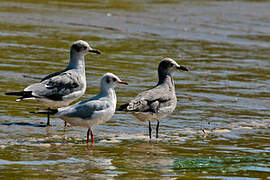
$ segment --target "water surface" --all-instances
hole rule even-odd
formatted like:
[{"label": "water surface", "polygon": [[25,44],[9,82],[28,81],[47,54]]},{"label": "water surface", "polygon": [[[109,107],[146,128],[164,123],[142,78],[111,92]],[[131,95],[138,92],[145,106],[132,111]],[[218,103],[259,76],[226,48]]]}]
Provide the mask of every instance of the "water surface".
[{"label": "water surface", "polygon": [[[180,178],[215,179],[263,179],[270,178],[270,111],[269,74],[270,40],[270,3],[266,1],[182,1],[175,0],[165,1],[132,1],[110,0],[102,2],[96,1],[37,1],[1,0],[0,5],[0,120],[0,178],[41,178],[76,179],[80,178],[107,179],[175,179]],[[117,112],[109,122],[94,128],[96,139],[94,151],[87,150],[85,143],[86,129],[75,127],[64,128],[62,119],[53,118],[51,127],[42,127],[47,119],[43,116],[33,115],[28,112],[43,108],[31,102],[16,102],[14,97],[5,97],[4,92],[20,90],[48,74],[65,68],[69,58],[69,49],[72,42],[81,38],[90,43],[92,47],[102,51],[102,55],[90,55],[86,56],[87,92],[80,100],[93,96],[99,91],[99,81],[104,72],[111,72],[130,83],[128,87],[120,87],[116,90],[118,95],[118,105],[127,102],[139,92],[156,85],[158,64],[163,57],[173,58],[180,64],[188,67],[191,71],[175,73],[176,90],[178,101],[178,105],[174,113],[161,121],[160,138],[149,141],[147,123],[138,122],[135,118],[128,114]]]}]

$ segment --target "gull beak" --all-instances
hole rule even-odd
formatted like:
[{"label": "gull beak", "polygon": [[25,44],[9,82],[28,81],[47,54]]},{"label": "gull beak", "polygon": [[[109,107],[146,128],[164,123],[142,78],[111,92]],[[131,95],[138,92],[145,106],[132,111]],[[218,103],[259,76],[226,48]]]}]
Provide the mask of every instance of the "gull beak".
[{"label": "gull beak", "polygon": [[180,66],[182,65],[176,67],[178,70],[189,71],[185,66]]},{"label": "gull beak", "polygon": [[98,54],[101,54],[101,52],[97,50],[93,49],[91,49],[87,52]]},{"label": "gull beak", "polygon": [[126,82],[120,81],[117,83],[122,84],[128,85],[128,83]]}]

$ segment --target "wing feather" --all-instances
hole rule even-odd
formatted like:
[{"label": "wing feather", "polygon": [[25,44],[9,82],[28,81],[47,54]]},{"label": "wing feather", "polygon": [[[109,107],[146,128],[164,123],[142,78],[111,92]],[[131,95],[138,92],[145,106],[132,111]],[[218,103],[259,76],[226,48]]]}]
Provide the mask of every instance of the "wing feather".
[{"label": "wing feather", "polygon": [[41,98],[45,98],[58,101],[59,100],[63,100],[63,97],[70,94],[83,88],[83,80],[79,73],[73,70],[74,71],[67,71],[60,74],[56,76],[51,76],[53,77],[43,80],[42,82],[31,85],[24,90],[27,91],[32,91],[33,96],[35,96]]},{"label": "wing feather", "polygon": [[55,114],[58,116],[69,117],[79,117],[83,119],[90,119],[96,114],[101,111],[104,111],[110,107],[110,104],[106,101],[94,100],[88,101],[90,100],[86,100],[69,107],[60,109],[59,113]]},{"label": "wing feather", "polygon": [[42,82],[55,76],[59,75],[64,72],[68,70],[64,70],[62,71],[56,72],[48,75],[43,78],[42,78],[40,82]]},{"label": "wing feather", "polygon": [[174,96],[171,96],[172,92],[168,89],[166,89],[158,87],[154,87],[153,89],[148,90],[141,93],[131,101],[128,105],[126,109],[128,110],[126,111],[145,112],[156,112],[160,109],[159,108],[165,105],[164,103],[169,102],[172,98]]}]

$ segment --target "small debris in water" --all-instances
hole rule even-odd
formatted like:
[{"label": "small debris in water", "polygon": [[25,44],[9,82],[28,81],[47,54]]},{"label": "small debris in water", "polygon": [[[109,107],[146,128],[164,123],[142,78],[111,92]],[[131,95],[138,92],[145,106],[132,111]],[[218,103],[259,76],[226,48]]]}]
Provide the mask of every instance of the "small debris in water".
[{"label": "small debris in water", "polygon": [[4,145],[0,145],[0,149],[3,149],[7,147]]}]

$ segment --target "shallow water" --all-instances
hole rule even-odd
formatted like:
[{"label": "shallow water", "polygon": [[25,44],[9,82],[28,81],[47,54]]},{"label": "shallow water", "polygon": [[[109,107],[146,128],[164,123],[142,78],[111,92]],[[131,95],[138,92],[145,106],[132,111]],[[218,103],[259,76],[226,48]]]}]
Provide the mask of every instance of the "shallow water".
[{"label": "shallow water", "polygon": [[[77,179],[81,178],[106,179],[168,179],[187,178],[210,179],[270,179],[270,95],[269,91],[270,45],[270,3],[266,1],[182,1],[175,0],[165,1],[132,1],[110,0],[102,2],[96,1],[31,1],[15,1],[1,0],[0,5],[0,112],[0,177],[25,179],[30,178],[42,178]],[[103,55],[87,55],[86,60],[86,68],[88,87],[87,92],[81,99],[90,97],[98,92],[100,77],[106,72],[112,72],[129,83],[128,87],[122,86],[117,89],[118,105],[126,102],[139,92],[155,85],[157,78],[156,68],[163,57],[172,57],[182,65],[188,67],[191,71],[175,73],[176,91],[178,99],[178,105],[174,113],[161,121],[160,139],[149,141],[147,123],[138,122],[135,118],[128,114],[117,112],[109,122],[94,128],[96,137],[93,151],[87,149],[85,143],[86,129],[75,127],[64,128],[62,119],[53,118],[52,127],[43,127],[46,117],[28,113],[42,107],[30,102],[16,102],[14,97],[5,97],[4,92],[21,90],[29,84],[38,82],[38,79],[28,77],[41,78],[48,74],[65,68],[69,58],[69,49],[72,42],[79,39],[86,40],[95,48],[103,52]]]}]

